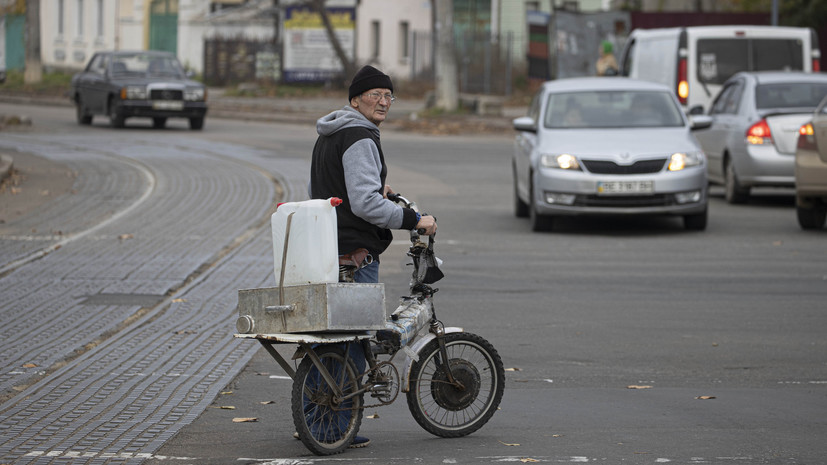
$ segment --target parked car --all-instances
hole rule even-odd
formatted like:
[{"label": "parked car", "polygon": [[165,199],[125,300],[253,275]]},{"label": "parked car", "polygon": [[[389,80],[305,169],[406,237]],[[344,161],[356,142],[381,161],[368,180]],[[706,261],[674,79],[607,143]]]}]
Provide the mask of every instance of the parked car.
[{"label": "parked car", "polygon": [[152,118],[154,128],[164,128],[168,118],[188,118],[191,130],[202,130],[207,109],[207,90],[201,83],[188,79],[176,57],[172,53],[156,51],[110,51],[95,53],[83,71],[73,76],[71,83],[71,97],[75,104],[78,125],[90,125],[95,115],[107,115],[113,127],[123,127],[127,118],[136,117]]},{"label": "parked car", "polygon": [[795,181],[797,218],[802,229],[821,229],[824,225],[827,218],[827,95],[818,106],[812,116],[812,120],[806,123],[800,128],[795,159]]},{"label": "parked car", "polygon": [[764,186],[793,188],[795,182],[793,167],[799,128],[810,119],[815,108],[827,92],[827,74],[799,72],[743,72],[736,74],[725,83],[720,93],[715,99],[709,112],[713,122],[709,129],[696,134],[708,159],[709,180],[713,183],[724,185],[726,200],[731,203],[742,203],[747,201],[752,187]]},{"label": "parked car", "polygon": [[661,83],[672,88],[686,112],[694,114],[702,114],[709,109],[711,101],[720,90],[725,81],[737,72],[744,71],[784,70],[819,71],[820,50],[817,34],[809,28],[744,25],[724,25],[645,29],[636,29],[632,31],[620,56],[621,75]]},{"label": "parked car", "polygon": [[594,78],[563,79],[546,82],[534,97],[527,116],[513,120],[517,133],[513,161],[515,215],[519,217],[529,217],[534,231],[551,229],[555,216],[589,215],[681,215],[687,230],[704,230],[707,224],[707,181],[705,157],[690,129],[708,126],[710,118],[702,115],[688,119],[670,88],[661,84],[625,78]]}]

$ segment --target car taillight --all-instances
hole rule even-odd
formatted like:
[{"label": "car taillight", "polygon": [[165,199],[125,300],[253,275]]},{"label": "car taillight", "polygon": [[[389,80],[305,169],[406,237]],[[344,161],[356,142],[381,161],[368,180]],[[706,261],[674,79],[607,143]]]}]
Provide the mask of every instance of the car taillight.
[{"label": "car taillight", "polygon": [[682,105],[686,105],[688,97],[689,90],[687,76],[687,58],[680,58],[678,65],[678,71],[676,87],[677,94],[679,101]]},{"label": "car taillight", "polygon": [[810,150],[817,150],[817,146],[814,135],[814,129],[812,123],[805,123],[799,130],[799,135],[797,143],[797,148],[801,149]]},{"label": "car taillight", "polygon": [[820,72],[820,59],[818,58],[813,58],[812,61],[812,71],[815,72]]},{"label": "car taillight", "polygon": [[772,137],[771,132],[766,120],[763,119],[754,124],[747,130],[746,137],[748,143],[752,145],[772,144]]}]

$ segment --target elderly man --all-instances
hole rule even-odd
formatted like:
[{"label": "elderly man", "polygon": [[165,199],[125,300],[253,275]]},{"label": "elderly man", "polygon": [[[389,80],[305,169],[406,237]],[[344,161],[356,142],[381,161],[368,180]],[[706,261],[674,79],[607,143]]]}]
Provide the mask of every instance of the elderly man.
[{"label": "elderly man", "polygon": [[[387,199],[388,193],[394,193],[386,183],[387,168],[380,140],[379,126],[386,118],[394,98],[391,78],[372,66],[365,66],[356,73],[349,88],[349,104],[319,119],[316,125],[319,136],[313,149],[309,191],[312,199],[341,198],[343,202],[337,207],[338,251],[341,256],[362,248],[367,249],[373,258],[373,262],[357,271],[353,280],[362,283],[379,283],[379,256],[392,242],[391,229],[419,229],[429,236],[436,232],[437,226],[434,217],[421,215],[408,208],[404,208]],[[352,344],[349,351],[359,373],[365,372],[365,356],[360,346]],[[349,447],[364,447],[371,441],[358,435]],[[351,415],[350,411],[344,410],[339,415]]]},{"label": "elderly man", "polygon": [[410,209],[400,207],[386,198],[393,191],[386,185],[387,169],[380,141],[379,125],[384,121],[395,98],[390,77],[371,66],[365,66],[356,73],[349,88],[349,105],[318,119],[316,127],[319,135],[313,151],[310,182],[310,194],[313,199],[339,197],[344,201],[337,209],[339,254],[346,254],[360,248],[366,248],[374,258],[373,263],[359,270],[355,276],[356,282],[378,282],[379,256],[392,241],[391,229],[423,229],[427,235],[433,234],[437,227],[434,217],[420,215]]}]

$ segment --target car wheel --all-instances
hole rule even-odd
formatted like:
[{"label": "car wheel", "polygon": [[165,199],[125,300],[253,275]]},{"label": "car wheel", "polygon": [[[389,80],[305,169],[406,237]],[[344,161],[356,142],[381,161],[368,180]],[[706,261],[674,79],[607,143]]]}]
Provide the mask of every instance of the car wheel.
[{"label": "car wheel", "polygon": [[827,206],[812,203],[810,207],[803,207],[798,204],[796,208],[798,221],[801,228],[807,230],[821,229],[824,225],[827,218]]},{"label": "car wheel", "polygon": [[529,217],[529,205],[521,200],[519,196],[517,185],[517,175],[516,168],[513,168],[514,202],[514,212],[516,217],[520,218],[524,218]]},{"label": "car wheel", "polygon": [[109,116],[112,127],[117,128],[123,128],[125,124],[125,118],[123,115],[120,104],[112,97],[109,102]]},{"label": "car wheel", "polygon": [[87,113],[86,108],[85,108],[79,95],[75,97],[76,103],[76,117],[78,125],[90,125],[92,121],[93,116]]},{"label": "car wheel", "polygon": [[153,128],[158,129],[162,129],[165,127],[167,119],[166,117],[154,117],[153,120]]},{"label": "car wheel", "polygon": [[706,229],[708,220],[708,211],[704,210],[702,213],[698,214],[686,215],[683,218],[685,230],[698,231],[702,231]]},{"label": "car wheel", "polygon": [[195,118],[190,118],[189,121],[189,125],[191,130],[200,130],[203,128],[204,122],[204,118],[202,117],[199,117]]},{"label": "car wheel", "polygon": [[537,197],[535,194],[532,181],[529,191],[531,195],[529,201],[529,215],[532,231],[539,232],[550,231],[553,227],[553,217],[546,215],[539,214],[536,207]]},{"label": "car wheel", "polygon": [[728,203],[735,204],[745,203],[748,200],[750,188],[741,186],[738,180],[734,165],[731,161],[727,158],[725,170],[725,198]]}]

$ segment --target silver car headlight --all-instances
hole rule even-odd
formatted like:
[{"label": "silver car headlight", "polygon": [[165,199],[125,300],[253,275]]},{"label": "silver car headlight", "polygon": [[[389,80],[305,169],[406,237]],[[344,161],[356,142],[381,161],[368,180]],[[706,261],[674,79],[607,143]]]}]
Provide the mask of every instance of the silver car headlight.
[{"label": "silver car headlight", "polygon": [[682,152],[680,153],[673,153],[670,158],[668,168],[669,171],[680,171],[687,168],[701,165],[703,162],[703,156],[702,152]]},{"label": "silver car headlight", "polygon": [[579,163],[576,157],[570,154],[546,154],[541,156],[540,163],[543,167],[554,168],[568,170],[581,170]]},{"label": "silver car headlight", "polygon": [[206,92],[204,88],[186,88],[184,95],[184,99],[188,101],[201,101],[206,100]]},{"label": "silver car headlight", "polygon": [[147,99],[148,94],[146,86],[127,86],[122,88],[121,89],[121,98],[125,100],[143,100]]}]

